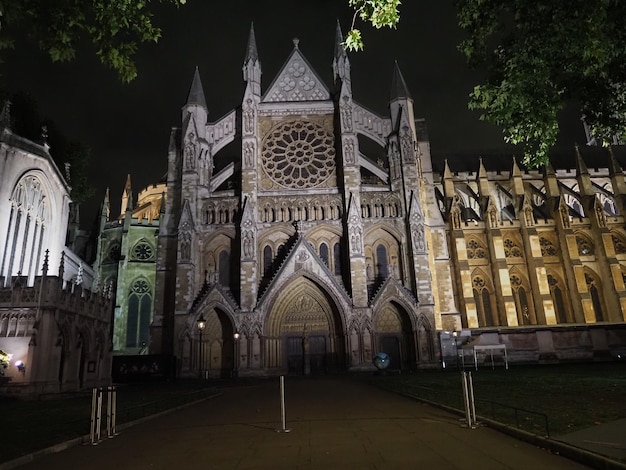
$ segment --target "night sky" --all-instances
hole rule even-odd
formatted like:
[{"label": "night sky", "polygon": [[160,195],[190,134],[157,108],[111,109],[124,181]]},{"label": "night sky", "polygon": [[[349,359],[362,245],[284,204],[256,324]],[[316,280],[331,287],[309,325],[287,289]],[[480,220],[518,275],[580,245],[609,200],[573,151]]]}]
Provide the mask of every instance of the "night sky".
[{"label": "night sky", "polygon": [[[155,3],[156,13],[154,22],[163,29],[163,36],[157,44],[143,44],[137,58],[139,77],[129,84],[122,84],[115,73],[101,65],[90,46],[81,47],[74,62],[55,65],[31,43],[19,42],[15,50],[6,52],[0,80],[7,91],[26,91],[38,102],[42,116],[54,121],[68,138],[82,142],[92,149],[91,175],[96,191],[95,199],[81,209],[81,226],[89,227],[107,187],[111,189],[111,215],[119,214],[120,198],[127,173],[131,174],[134,193],[161,178],[165,172],[170,127],[181,125],[181,107],[185,102],[195,67],[199,67],[211,122],[241,104],[244,88],[241,69],[245,53],[250,23],[254,22],[259,55],[263,72],[262,91],[266,90],[293,48],[292,39],[298,37],[300,50],[330,88],[336,19],[340,20],[345,34],[353,17],[346,0],[189,0],[183,8]],[[376,30],[362,23],[365,51],[350,54],[354,99],[380,114],[386,114],[394,60],[398,62],[413,98],[416,117],[426,118],[434,160],[441,161],[448,156],[497,154],[511,155],[514,150],[504,145],[499,128],[479,120],[479,113],[467,110],[467,95],[480,80],[480,74],[469,70],[457,48],[464,35],[458,27],[452,0],[406,0],[401,7],[401,20],[397,30]],[[565,116],[565,126],[560,142],[570,148],[574,142],[584,143],[582,128],[573,112]]]}]

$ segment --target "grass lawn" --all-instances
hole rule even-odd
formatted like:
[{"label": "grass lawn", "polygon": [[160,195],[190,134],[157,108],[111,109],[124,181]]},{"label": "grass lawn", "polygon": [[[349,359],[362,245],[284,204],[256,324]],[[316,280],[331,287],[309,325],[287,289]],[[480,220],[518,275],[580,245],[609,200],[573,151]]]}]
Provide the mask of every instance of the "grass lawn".
[{"label": "grass lawn", "polygon": [[[482,367],[477,371],[472,369],[472,376],[477,415],[495,419],[538,434],[556,436],[580,429],[626,417],[626,362],[531,366],[511,366],[508,371],[503,367]],[[376,382],[381,386],[413,395],[423,399],[463,410],[461,378],[458,370],[441,371],[421,371],[409,376],[386,376],[377,378]],[[542,414],[548,417],[549,429],[547,433]]]}]

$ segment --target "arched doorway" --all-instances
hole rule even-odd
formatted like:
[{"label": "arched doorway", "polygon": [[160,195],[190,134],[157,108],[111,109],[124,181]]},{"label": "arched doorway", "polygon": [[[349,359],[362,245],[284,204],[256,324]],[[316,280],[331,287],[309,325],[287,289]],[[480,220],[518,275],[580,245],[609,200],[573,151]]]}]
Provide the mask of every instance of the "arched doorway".
[{"label": "arched doorway", "polygon": [[201,334],[196,327],[195,336],[197,347],[194,354],[200,359],[198,361],[192,360],[191,363],[195,363],[198,370],[199,375],[207,375],[211,377],[231,377],[235,368],[234,356],[235,345],[233,324],[227,314],[218,308],[210,310],[203,314],[206,321],[205,327]]},{"label": "arched doorway", "polygon": [[265,352],[265,368],[290,375],[321,375],[345,370],[343,326],[340,320],[340,316],[327,294],[309,279],[303,277],[294,281],[283,289],[272,306],[266,325]]},{"label": "arched doorway", "polygon": [[407,314],[401,306],[395,303],[391,302],[386,304],[376,316],[375,321],[375,329],[377,338],[376,345],[376,352],[384,352],[389,356],[390,360],[389,370],[397,370],[411,369],[414,367],[416,360],[415,346],[413,338],[411,323]]}]

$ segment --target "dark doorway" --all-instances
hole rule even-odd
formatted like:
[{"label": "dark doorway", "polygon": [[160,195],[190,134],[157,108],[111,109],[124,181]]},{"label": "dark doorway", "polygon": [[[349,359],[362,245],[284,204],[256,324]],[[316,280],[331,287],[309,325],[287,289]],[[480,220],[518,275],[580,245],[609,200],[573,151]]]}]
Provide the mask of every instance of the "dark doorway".
[{"label": "dark doorway", "polygon": [[309,336],[309,348],[310,370],[311,375],[324,375],[326,372],[326,340],[325,336],[319,335],[317,336]]},{"label": "dark doorway", "polygon": [[380,347],[381,351],[387,354],[390,359],[390,363],[387,369],[398,370],[402,369],[402,363],[400,349],[400,341],[398,337],[394,336],[385,336],[380,338]]},{"label": "dark doorway", "polygon": [[287,367],[289,375],[302,375],[304,370],[303,339],[300,335],[296,337],[287,337]]}]

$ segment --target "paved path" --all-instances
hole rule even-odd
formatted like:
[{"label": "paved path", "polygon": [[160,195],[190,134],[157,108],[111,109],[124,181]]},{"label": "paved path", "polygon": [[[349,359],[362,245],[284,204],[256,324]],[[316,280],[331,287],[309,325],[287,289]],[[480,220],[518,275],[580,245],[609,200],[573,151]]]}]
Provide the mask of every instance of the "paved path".
[{"label": "paved path", "polygon": [[296,379],[287,378],[285,382],[288,433],[275,432],[281,427],[278,380],[225,389],[221,396],[139,424],[96,446],[79,446],[48,456],[20,468],[27,469],[84,469],[88,470],[161,469],[256,469],[320,469],[325,470],[380,469],[426,469],[537,470],[582,469],[586,467],[485,427],[472,430],[462,427],[457,416],[382,390],[359,381],[342,378]]}]

